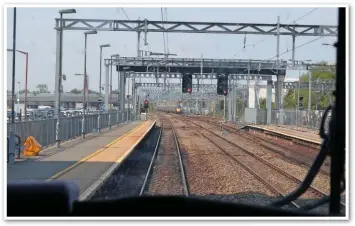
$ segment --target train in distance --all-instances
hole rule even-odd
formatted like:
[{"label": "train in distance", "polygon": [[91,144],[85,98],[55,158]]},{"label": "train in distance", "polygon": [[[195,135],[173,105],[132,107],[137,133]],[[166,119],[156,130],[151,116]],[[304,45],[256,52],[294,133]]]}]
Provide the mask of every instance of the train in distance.
[{"label": "train in distance", "polygon": [[181,114],[183,113],[183,109],[181,104],[179,101],[177,105],[163,105],[157,106],[157,111],[165,112],[170,113]]}]

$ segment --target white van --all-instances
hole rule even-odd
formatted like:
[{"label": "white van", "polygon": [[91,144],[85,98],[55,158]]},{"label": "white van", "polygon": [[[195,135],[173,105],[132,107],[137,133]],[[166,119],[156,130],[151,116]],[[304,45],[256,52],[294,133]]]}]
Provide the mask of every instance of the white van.
[{"label": "white van", "polygon": [[51,107],[49,106],[38,106],[38,109],[41,110],[47,109],[51,109]]}]

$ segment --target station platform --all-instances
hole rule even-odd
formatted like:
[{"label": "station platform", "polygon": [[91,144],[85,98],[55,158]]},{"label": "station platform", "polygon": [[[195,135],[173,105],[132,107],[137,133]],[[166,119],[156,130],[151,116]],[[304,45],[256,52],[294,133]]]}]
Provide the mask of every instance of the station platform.
[{"label": "station platform", "polygon": [[64,141],[61,142],[60,148],[58,148],[54,145],[47,147],[43,150],[36,156],[24,156],[22,152],[20,158],[16,158],[14,162],[32,161],[36,161],[45,158],[63,151],[80,144],[89,140],[96,139],[96,137],[107,137],[107,139],[111,139],[112,136],[107,134],[108,133],[113,133],[116,131],[121,131],[121,129],[124,133],[126,127],[129,130],[131,127],[137,123],[137,121],[133,121],[135,122],[125,122],[121,124],[112,126],[111,129],[107,128],[101,129],[100,133],[89,133],[85,135],[85,139],[84,140],[80,137]]},{"label": "station platform", "polygon": [[291,127],[287,127],[271,125],[257,125],[259,126],[253,125],[249,125],[243,128],[248,128],[252,129],[261,130],[272,134],[281,136],[289,139],[303,141],[303,142],[317,146],[321,145],[322,141],[321,136],[320,138],[319,134],[314,131],[307,130],[303,128]]},{"label": "station platform", "polygon": [[296,131],[301,132],[298,134],[302,135],[302,134],[306,135],[307,133],[312,134],[318,136],[319,134],[319,129],[313,129],[305,127],[292,125],[276,125],[273,127],[276,127],[280,129],[281,130],[288,131],[288,130],[292,131]]},{"label": "station platform", "polygon": [[40,152],[41,156],[26,159],[7,166],[7,178],[8,182],[20,182],[40,181],[63,180],[75,182],[79,188],[81,194],[84,199],[90,195],[95,189],[99,187],[132,151],[145,136],[155,125],[155,120],[150,120],[146,121],[135,121],[120,125],[107,131],[83,140],[79,139],[70,143],[63,144],[60,151],[53,149]]}]

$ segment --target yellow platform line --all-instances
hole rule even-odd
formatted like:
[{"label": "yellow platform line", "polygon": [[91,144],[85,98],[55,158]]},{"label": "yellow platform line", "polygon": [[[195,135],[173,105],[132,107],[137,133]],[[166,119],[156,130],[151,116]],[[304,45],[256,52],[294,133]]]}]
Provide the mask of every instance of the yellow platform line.
[{"label": "yellow platform line", "polygon": [[111,175],[114,171],[120,164],[121,162],[125,160],[135,147],[143,140],[145,136],[149,133],[156,123],[155,119],[151,125],[139,139],[121,156],[100,176],[95,182],[80,195],[79,200],[83,201],[84,200],[88,199],[97,190]]},{"label": "yellow platform line", "polygon": [[85,162],[92,157],[98,154],[123,138],[139,129],[140,128],[146,123],[144,121],[143,123],[137,126],[128,132],[121,136],[115,140],[111,142],[104,147],[85,157],[72,165],[61,171],[57,173],[45,181],[51,181],[63,175],[81,164]]}]

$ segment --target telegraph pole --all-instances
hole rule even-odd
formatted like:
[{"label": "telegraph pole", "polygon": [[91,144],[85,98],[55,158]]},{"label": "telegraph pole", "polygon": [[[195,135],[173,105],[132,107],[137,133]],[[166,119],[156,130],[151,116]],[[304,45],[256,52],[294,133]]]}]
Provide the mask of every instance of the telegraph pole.
[{"label": "telegraph pole", "polygon": [[312,73],[310,69],[311,68],[308,68],[309,72],[308,71],[309,81],[309,90],[308,105],[308,123],[310,126],[311,114],[311,81]]},{"label": "telegraph pole", "polygon": [[56,82],[55,92],[56,96],[56,102],[55,102],[57,118],[56,127],[56,147],[60,149],[60,129],[61,107],[61,102],[60,104],[61,96],[61,91],[62,69],[62,62],[63,40],[63,14],[77,13],[75,9],[67,9],[65,10],[59,10],[60,18],[60,23],[59,30],[57,30],[57,35],[56,40],[57,38],[56,51]]},{"label": "telegraph pole", "polygon": [[14,110],[14,105],[15,87],[15,74],[16,56],[16,7],[14,7],[13,24],[13,51],[12,68],[12,110],[11,112],[12,132],[16,132],[14,130],[15,117]]},{"label": "telegraph pole", "polygon": [[277,19],[277,57],[276,55],[277,59],[277,63],[279,63],[279,56],[280,40],[280,16],[278,16]]},{"label": "telegraph pole", "polygon": [[[277,103],[276,104],[277,110],[280,110],[281,108],[282,90],[282,84],[279,83],[281,82],[279,78],[280,75],[277,75],[277,82],[276,91],[278,92],[275,92],[276,96],[276,98],[275,98]],[[278,16],[277,19],[277,38],[276,55],[277,61],[276,59],[277,68],[279,65],[279,57],[280,39],[280,16]],[[284,116],[280,115],[280,118]]]}]

